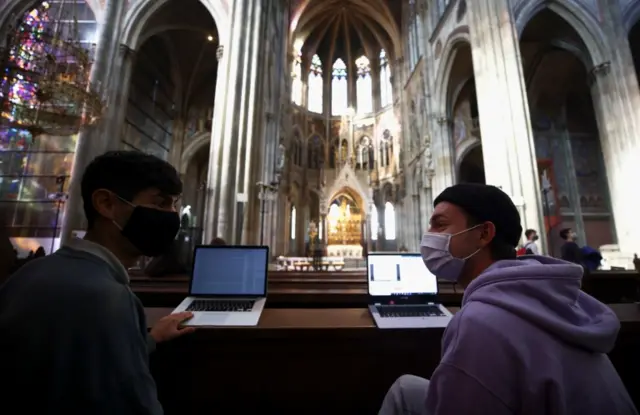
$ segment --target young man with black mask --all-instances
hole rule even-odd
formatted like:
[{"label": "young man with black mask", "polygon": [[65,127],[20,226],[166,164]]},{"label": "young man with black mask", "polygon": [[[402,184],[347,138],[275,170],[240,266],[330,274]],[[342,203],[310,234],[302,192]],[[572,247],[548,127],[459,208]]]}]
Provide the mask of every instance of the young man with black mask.
[{"label": "young man with black mask", "polygon": [[519,212],[509,196],[496,187],[476,184],[462,184],[446,188],[435,200],[429,228],[422,240],[421,253],[426,267],[439,278],[459,283],[465,288],[461,309],[452,319],[443,336],[441,361],[430,380],[410,375],[400,377],[389,390],[379,414],[446,415],[460,414],[473,415],[555,414],[560,415],[636,415],[637,411],[625,387],[607,355],[614,346],[620,325],[617,316],[606,306],[580,290],[582,269],[574,264],[544,256],[524,256],[517,260],[515,248],[520,242],[522,230]]},{"label": "young man with black mask", "polygon": [[20,400],[19,406],[22,413],[107,414],[162,414],[163,410],[158,402],[155,383],[149,371],[148,354],[156,344],[192,331],[179,325],[192,314],[184,313],[164,317],[148,334],[143,305],[130,289],[127,270],[142,256],[158,256],[169,248],[178,231],[180,220],[174,207],[183,189],[177,171],[165,161],[139,152],[125,151],[106,153],[92,161],[84,172],[81,188],[88,228],[84,240],[76,239],[52,255],[31,261],[14,274],[0,290],[0,372],[7,380],[2,391],[5,403],[29,390],[34,395],[32,400]]}]

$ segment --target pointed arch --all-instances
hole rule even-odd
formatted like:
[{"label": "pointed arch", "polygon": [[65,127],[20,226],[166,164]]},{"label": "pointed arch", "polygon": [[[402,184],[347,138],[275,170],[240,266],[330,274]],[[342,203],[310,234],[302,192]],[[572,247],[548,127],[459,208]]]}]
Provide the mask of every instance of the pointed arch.
[{"label": "pointed arch", "polygon": [[181,174],[186,174],[186,170],[191,161],[196,154],[204,147],[210,145],[211,137],[212,133],[209,131],[204,131],[193,135],[189,140],[188,138],[188,143],[182,152],[180,168],[179,170]]},{"label": "pointed arch", "polygon": [[346,113],[348,108],[348,90],[347,67],[344,61],[339,57],[334,63],[332,67],[331,96],[331,115],[342,115]]},{"label": "pointed arch", "polygon": [[[152,1],[136,1],[132,3],[124,18],[123,29],[121,38],[123,44],[127,46],[133,50],[137,50],[141,43],[141,36],[149,19],[170,0],[156,0]],[[229,18],[226,3],[216,0],[199,0],[210,13],[217,29],[220,45],[227,45],[229,40]]]},{"label": "pointed arch", "polygon": [[386,201],[384,209],[384,219],[385,239],[389,241],[396,239],[396,220],[395,207],[390,201]]},{"label": "pointed arch", "polygon": [[393,103],[393,97],[391,79],[391,72],[387,55],[385,50],[381,49],[379,56],[380,76],[379,85],[380,83],[380,93],[381,107],[383,108]]},{"label": "pointed arch", "polygon": [[309,111],[317,113],[323,113],[324,83],[322,65],[322,61],[316,53],[312,58],[308,78],[308,88],[307,107]]},{"label": "pointed arch", "polygon": [[357,70],[356,86],[356,90],[357,112],[360,114],[368,114],[373,112],[373,102],[372,91],[373,87],[371,75],[371,67],[369,59],[365,55],[361,55],[355,62]]},{"label": "pointed arch", "polygon": [[550,10],[565,20],[578,34],[588,49],[591,59],[591,66],[595,66],[605,61],[607,47],[606,38],[602,30],[602,26],[584,6],[578,2],[574,2],[565,0],[554,0],[550,1],[542,0],[531,0],[533,1],[521,2],[519,7],[514,8],[513,15],[518,33],[520,36],[528,23],[536,14],[545,9]]},{"label": "pointed arch", "polygon": [[292,67],[291,78],[292,78],[291,91],[291,100],[294,104],[298,105],[302,105],[303,92],[302,69],[302,54],[300,49],[295,49],[292,64],[291,62]]}]

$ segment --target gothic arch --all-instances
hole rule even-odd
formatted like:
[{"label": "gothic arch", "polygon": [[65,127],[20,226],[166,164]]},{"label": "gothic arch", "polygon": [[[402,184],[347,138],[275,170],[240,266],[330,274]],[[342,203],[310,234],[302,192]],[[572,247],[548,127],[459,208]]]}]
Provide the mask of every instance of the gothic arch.
[{"label": "gothic arch", "polygon": [[334,192],[331,196],[327,201],[326,208],[329,209],[331,202],[340,196],[345,194],[349,198],[353,200],[357,206],[361,209],[363,216],[366,216],[367,206],[366,201],[358,191],[348,186],[345,186]]},{"label": "gothic arch", "polygon": [[470,40],[468,31],[459,31],[451,36],[447,41],[443,49],[442,57],[439,62],[436,74],[435,91],[435,95],[437,105],[436,110],[437,117],[444,117],[448,118],[450,113],[448,98],[449,85],[452,68],[457,56],[459,49],[462,44],[470,45]]},{"label": "gothic arch", "polygon": [[517,31],[520,36],[528,23],[535,15],[544,9],[550,10],[565,20],[578,34],[586,46],[589,53],[591,62],[588,68],[595,66],[605,61],[607,55],[605,37],[600,25],[591,13],[586,10],[582,4],[565,0],[555,0],[549,3],[544,0],[533,0],[520,3],[522,6],[514,8],[513,13]]},{"label": "gothic arch", "polygon": [[459,172],[460,166],[465,157],[473,150],[482,144],[480,139],[474,137],[470,137],[459,144],[457,152],[456,161],[456,172],[460,173]]},{"label": "gothic arch", "polygon": [[204,147],[209,145],[211,138],[212,133],[209,131],[203,131],[192,136],[188,139],[189,141],[187,145],[184,149],[181,157],[180,170],[179,168],[181,174],[186,174],[186,169],[190,162],[197,153]]},{"label": "gothic arch", "polygon": [[636,1],[631,1],[622,11],[621,9],[622,18],[626,33],[629,34],[634,25],[640,21],[640,2]]},{"label": "gothic arch", "polygon": [[[147,21],[163,6],[170,0],[159,0],[149,1],[137,0],[129,9],[124,19],[123,30],[122,43],[135,50],[140,46],[142,40],[141,37]],[[218,30],[219,44],[224,45],[228,44],[229,28],[228,14],[225,3],[219,0],[200,0],[210,13]]]}]

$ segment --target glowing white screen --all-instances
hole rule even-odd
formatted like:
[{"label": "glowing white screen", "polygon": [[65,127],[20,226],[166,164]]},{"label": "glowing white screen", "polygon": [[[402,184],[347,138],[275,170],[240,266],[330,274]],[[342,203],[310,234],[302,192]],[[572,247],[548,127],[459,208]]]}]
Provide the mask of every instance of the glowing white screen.
[{"label": "glowing white screen", "polygon": [[437,278],[428,271],[420,255],[421,254],[408,254],[388,255],[372,254],[368,256],[368,267],[367,271],[369,294],[373,296],[407,295],[412,294],[437,294]]}]

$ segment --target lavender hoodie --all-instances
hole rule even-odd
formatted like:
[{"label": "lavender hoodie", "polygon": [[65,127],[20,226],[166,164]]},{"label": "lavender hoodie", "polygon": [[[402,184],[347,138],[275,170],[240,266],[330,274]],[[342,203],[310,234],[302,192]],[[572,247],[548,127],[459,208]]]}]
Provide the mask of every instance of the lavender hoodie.
[{"label": "lavender hoodie", "polygon": [[638,414],[620,378],[606,354],[614,347],[620,325],[616,315],[606,306],[580,290],[582,271],[580,266],[540,255],[525,259],[500,261],[492,265],[469,285],[464,294],[461,310],[454,317],[445,332],[442,345],[442,359],[430,382],[426,404],[429,415],[483,414],[500,415],[506,414],[603,415]]}]

